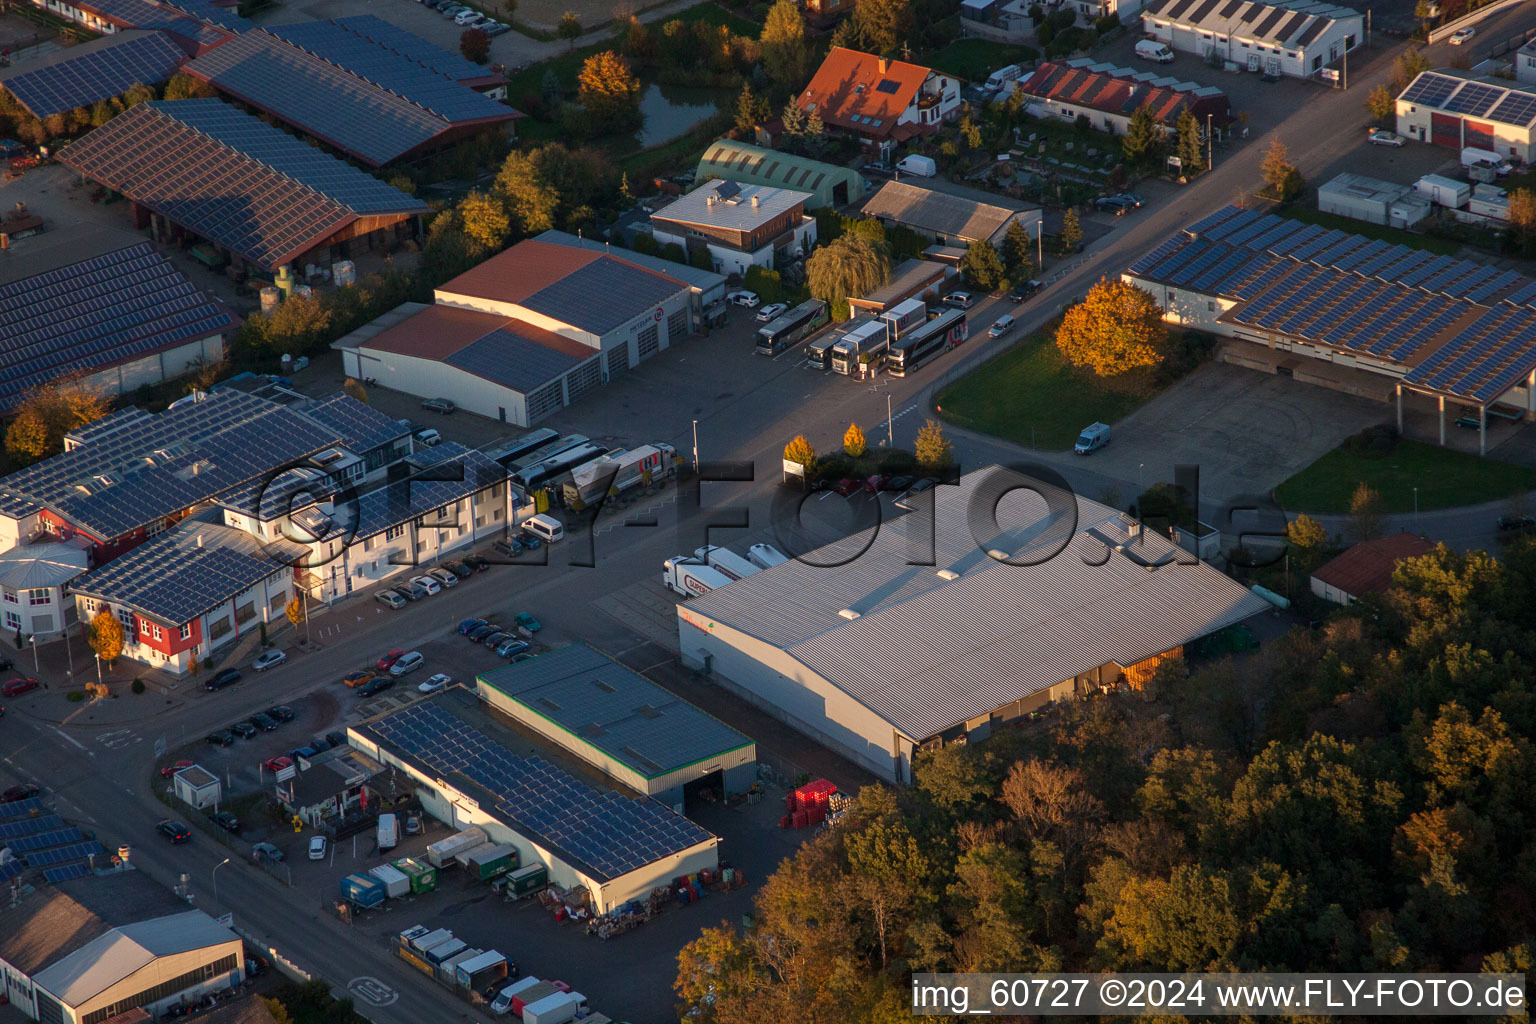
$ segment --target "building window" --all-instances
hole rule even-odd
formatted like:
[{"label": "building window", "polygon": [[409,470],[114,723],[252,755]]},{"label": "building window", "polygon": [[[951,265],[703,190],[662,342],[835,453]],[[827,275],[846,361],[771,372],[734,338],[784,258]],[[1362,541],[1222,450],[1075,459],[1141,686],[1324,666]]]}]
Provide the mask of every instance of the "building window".
[{"label": "building window", "polygon": [[10,610],[6,610],[5,617],[7,628],[18,630],[21,628],[21,619],[18,613]]},{"label": "building window", "polygon": [[16,592],[7,588],[0,588],[3,592],[3,598],[6,603],[18,603],[18,596]]},{"label": "building window", "polygon": [[144,990],[127,999],[84,1015],[81,1019],[81,1024],[98,1024],[121,1013],[159,1001],[209,981],[219,975],[230,973],[238,967],[238,959],[233,953],[215,961],[196,968],[180,976]]},{"label": "building window", "polygon": [[1208,311],[1215,311],[1216,305],[1214,301],[1208,299],[1207,305],[1208,307]]},{"label": "building window", "polygon": [[180,639],[184,641],[190,639],[192,631],[191,624],[187,623],[182,625],[180,628]]},{"label": "building window", "polygon": [[403,524],[401,525],[388,528],[385,533],[385,541],[388,542],[398,539],[403,533],[405,528]]},{"label": "building window", "polygon": [[125,609],[120,609],[117,614],[124,631],[126,642],[137,643],[138,635],[137,621],[131,612]]},{"label": "building window", "polygon": [[160,626],[152,623],[150,627],[154,641],[161,641],[165,638],[163,632]]},{"label": "building window", "polygon": [[28,603],[33,606],[46,605],[53,603],[49,589],[43,589],[35,589],[28,591]]}]

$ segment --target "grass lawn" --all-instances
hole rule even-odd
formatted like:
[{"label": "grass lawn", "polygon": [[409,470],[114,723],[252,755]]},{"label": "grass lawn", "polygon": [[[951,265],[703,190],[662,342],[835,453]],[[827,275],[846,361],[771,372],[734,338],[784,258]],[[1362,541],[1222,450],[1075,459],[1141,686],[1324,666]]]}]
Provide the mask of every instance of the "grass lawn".
[{"label": "grass lawn", "polygon": [[1045,450],[1070,449],[1084,427],[1094,422],[1115,423],[1152,397],[1152,390],[1130,393],[1108,390],[1085,371],[1076,370],[1059,354],[1050,335],[1042,333],[1024,340],[942,390],[936,401],[946,422]]},{"label": "grass lawn", "polygon": [[1454,254],[1462,247],[1461,242],[1420,234],[1318,211],[1314,208],[1294,204],[1286,209],[1276,211],[1281,216],[1330,229],[1334,229],[1440,254]]},{"label": "grass lawn", "polygon": [[1015,45],[974,38],[961,38],[929,55],[925,60],[929,66],[977,85],[982,84],[991,72],[1019,60],[1021,56],[1021,48]]},{"label": "grass lawn", "polygon": [[1491,501],[1536,489],[1536,471],[1417,441],[1401,439],[1391,451],[1379,456],[1356,453],[1343,446],[1325,455],[1280,485],[1275,494],[1286,510],[1337,514],[1348,513],[1351,494],[1362,481],[1379,492],[1386,512],[1400,513],[1414,511],[1414,488],[1418,487],[1418,506],[1422,511]]}]

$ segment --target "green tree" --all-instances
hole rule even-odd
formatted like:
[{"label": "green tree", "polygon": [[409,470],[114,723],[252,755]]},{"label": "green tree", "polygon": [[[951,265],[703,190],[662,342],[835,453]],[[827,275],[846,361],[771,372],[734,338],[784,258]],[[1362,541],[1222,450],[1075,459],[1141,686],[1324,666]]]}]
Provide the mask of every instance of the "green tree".
[{"label": "green tree", "polygon": [[771,113],[771,107],[766,99],[754,95],[749,84],[744,84],[738,97],[735,112],[735,125],[740,131],[749,132],[768,118]]},{"label": "green tree", "polygon": [[914,763],[913,768],[917,790],[940,807],[952,813],[964,813],[995,794],[996,787],[971,746],[952,744],[920,752]]},{"label": "green tree", "polygon": [[1421,30],[1427,37],[1432,25],[1433,17],[1431,13],[1433,9],[1431,0],[1416,0],[1414,15],[1419,21]]},{"label": "green tree", "polygon": [[1433,62],[1419,46],[1412,46],[1401,54],[1394,63],[1389,78],[1389,87],[1394,95],[1399,94],[1420,74],[1434,66]]},{"label": "green tree", "polygon": [[806,282],[813,297],[821,299],[831,306],[852,297],[865,295],[889,281],[890,269],[886,246],[867,237],[844,235],[814,250],[806,263]]},{"label": "green tree", "polygon": [[575,41],[582,35],[582,25],[574,12],[566,11],[559,20],[556,31],[558,37],[568,42],[570,49],[574,49]]},{"label": "green tree", "polygon": [[1013,220],[1004,235],[1001,255],[1006,265],[1009,278],[1015,282],[1028,280],[1034,272],[1034,259],[1037,254],[1037,246],[1035,241],[1031,239],[1027,230],[1019,220]]},{"label": "green tree", "polygon": [[844,451],[850,456],[857,458],[865,454],[867,448],[865,436],[856,423],[850,423],[843,440]]},{"label": "green tree", "polygon": [[1354,532],[1358,541],[1365,541],[1373,539],[1379,535],[1383,512],[1379,493],[1361,481],[1352,494],[1350,502],[1350,514]]},{"label": "green tree", "polygon": [[459,42],[460,53],[467,59],[478,64],[488,63],[490,54],[491,37],[484,29],[476,28],[470,28],[462,33]]},{"label": "green tree", "polygon": [[122,653],[124,642],[124,632],[121,622],[109,609],[104,608],[91,619],[88,635],[88,643],[94,653],[110,666]]},{"label": "green tree", "polygon": [[305,296],[296,294],[288,296],[271,314],[255,313],[248,317],[246,324],[248,330],[260,344],[276,354],[302,355],[324,340],[332,320],[332,313],[321,297],[315,295]]},{"label": "green tree", "polygon": [[850,19],[854,24],[854,30],[865,45],[874,52],[881,55],[891,55],[900,47],[912,31],[914,14],[911,0],[859,0]]},{"label": "green tree", "polygon": [[819,153],[824,147],[826,143],[825,125],[818,110],[813,110],[807,116],[802,134],[805,142],[813,154]]},{"label": "green tree", "polygon": [[952,447],[948,439],[944,436],[942,427],[936,420],[928,419],[919,431],[914,444],[914,453],[920,466],[930,470],[947,468],[952,460]]},{"label": "green tree", "polygon": [[561,203],[561,195],[555,187],[546,181],[532,153],[525,151],[514,151],[506,159],[495,181],[494,191],[504,202],[518,230],[525,236],[536,234],[554,227],[556,215]]},{"label": "green tree", "polygon": [[1162,140],[1162,134],[1159,126],[1149,107],[1143,105],[1137,107],[1130,117],[1127,132],[1121,140],[1122,152],[1128,163],[1137,166],[1143,166],[1152,161],[1156,156]]},{"label": "green tree", "polygon": [[475,190],[469,193],[459,205],[459,213],[462,219],[464,233],[478,250],[486,253],[497,251],[504,245],[511,227],[511,222],[504,205],[496,198]]},{"label": "green tree", "polygon": [[806,121],[804,112],[792,98],[784,106],[781,112],[781,119],[785,133],[793,138],[797,138],[803,133]]},{"label": "green tree", "polygon": [[564,91],[559,78],[551,66],[543,75],[541,81],[540,95],[545,107],[552,111],[557,110],[563,97]]},{"label": "green tree", "polygon": [[988,292],[994,291],[1006,285],[1005,269],[1002,260],[994,246],[986,239],[977,239],[970,243],[960,261],[959,268],[970,286]]},{"label": "green tree", "polygon": [[979,150],[983,143],[980,129],[967,113],[962,117],[958,127],[959,136],[970,150]]},{"label": "green tree", "polygon": [[783,90],[799,90],[809,78],[813,66],[814,52],[806,31],[805,21],[799,5],[793,0],[776,0],[766,16],[760,39],[763,64],[774,85]]},{"label": "green tree", "polygon": [[1081,301],[1066,312],[1056,333],[1056,346],[1073,366],[1088,367],[1100,376],[1115,376],[1137,368],[1155,366],[1162,361],[1167,335],[1162,309],[1149,292],[1125,281],[1102,278]]},{"label": "green tree", "polygon": [[1368,93],[1365,102],[1365,106],[1373,122],[1383,125],[1392,123],[1395,115],[1395,95],[1383,84],[1379,84]]},{"label": "green tree", "polygon": [[1176,121],[1176,154],[1179,158],[1181,174],[1191,177],[1204,170],[1205,158],[1202,145],[1200,125],[1188,109],[1184,109]]},{"label": "green tree", "polygon": [[641,86],[626,60],[613,50],[605,50],[587,57],[578,76],[578,100],[596,122],[606,130],[617,130],[631,124],[637,119]]},{"label": "green tree", "polygon": [[881,969],[888,964],[888,940],[892,930],[908,917],[922,894],[921,884],[932,868],[917,840],[902,822],[875,821],[864,828],[850,833],[845,839],[847,854],[857,896],[868,908],[878,938]]},{"label": "green tree", "polygon": [[133,85],[123,93],[121,99],[125,108],[130,108],[141,103],[153,101],[156,97],[153,89],[142,83]]},{"label": "green tree", "polygon": [[1060,251],[1064,254],[1069,254],[1075,252],[1082,241],[1082,231],[1079,217],[1074,209],[1069,208],[1063,214],[1061,228],[1057,236],[1057,244]]}]

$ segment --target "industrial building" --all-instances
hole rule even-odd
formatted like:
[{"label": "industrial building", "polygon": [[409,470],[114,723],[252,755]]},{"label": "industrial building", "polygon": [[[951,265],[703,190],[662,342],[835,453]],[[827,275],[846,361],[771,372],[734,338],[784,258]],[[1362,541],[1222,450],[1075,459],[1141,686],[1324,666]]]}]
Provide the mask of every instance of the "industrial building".
[{"label": "industrial building", "polygon": [[1165,319],[1247,343],[1225,349],[1228,360],[1388,401],[1395,395],[1398,430],[1403,429],[1403,392],[1428,396],[1438,404],[1440,444],[1445,444],[1447,404],[1477,415],[1481,452],[1485,452],[1488,415],[1536,418],[1536,280],[1509,270],[1229,205],[1181,230],[1131,265],[1122,278],[1148,290],[1165,311]]},{"label": "industrial building", "polygon": [[1353,9],[1314,0],[1150,0],[1142,11],[1142,27],[1148,36],[1167,43],[1172,49],[1237,65],[1241,69],[1275,75],[1307,77],[1317,74],[1364,41],[1364,17]]},{"label": "industrial building", "polygon": [[187,53],[168,33],[160,31],[125,30],[38,57],[13,63],[0,71],[0,87],[38,120],[91,106],[97,102],[119,96],[136,84],[155,85],[166,81],[187,58]]},{"label": "industrial building", "polygon": [[31,389],[66,376],[79,375],[79,386],[99,395],[121,395],[183,375],[199,364],[214,364],[225,358],[225,337],[239,322],[224,305],[193,285],[151,243],[140,241],[114,251],[0,285],[0,307],[7,312],[0,324],[0,350],[5,351],[5,372],[0,377],[0,413],[13,411]]},{"label": "industrial building", "polygon": [[837,208],[858,202],[865,194],[865,180],[853,169],[729,139],[721,139],[709,144],[696,170],[696,179],[701,182],[713,177],[745,184],[755,184],[792,189],[811,194],[805,205],[808,211],[827,206]]},{"label": "industrial building", "polygon": [[[1265,610],[1265,602],[1205,563],[1183,564],[1175,545],[1114,509],[993,466],[964,475],[957,486],[933,488],[934,515],[909,513],[676,606],[682,661],[888,781],[911,782],[913,757],[919,749],[978,739],[1041,706],[1112,684],[1127,670],[1180,650],[1183,644]],[[998,510],[986,536],[974,536],[972,506]],[[932,550],[932,565],[913,565],[915,551]]]},{"label": "industrial building", "polygon": [[865,313],[876,315],[910,298],[920,298],[930,302],[937,302],[945,290],[945,284],[949,278],[958,276],[958,268],[952,263],[917,259],[908,259],[893,269],[889,282],[864,296],[850,297],[847,301],[854,315]]},{"label": "industrial building", "polygon": [[1468,71],[1447,68],[1421,72],[1396,99],[1396,131],[1407,138],[1456,150],[1472,147],[1489,150],[1519,162],[1531,162],[1533,133],[1536,128],[1536,85],[1478,76]]},{"label": "industrial building", "polygon": [[429,153],[493,126],[510,124],[520,113],[340,23],[321,20],[252,29],[187,64],[184,70],[234,99],[271,116],[369,166],[376,167]]},{"label": "industrial building", "polygon": [[940,244],[963,247],[974,241],[986,241],[995,245],[1000,244],[1009,226],[1016,221],[1024,226],[1033,240],[1041,230],[1042,213],[1039,207],[1012,203],[1001,197],[985,202],[934,190],[904,181],[888,181],[862,206],[863,215],[879,219],[885,225],[907,228]]},{"label": "industrial building", "polygon": [[720,795],[745,792],[756,779],[756,746],[750,739],[636,672],[584,644],[577,643],[477,676],[477,688],[482,701],[635,791],[683,813],[686,795],[706,786]]},{"label": "industrial building", "polygon": [[18,870],[6,884],[11,896],[0,906],[0,990],[24,1017],[50,1024],[98,1024],[139,1008],[155,1016],[214,992],[233,988],[245,979],[243,946],[236,933],[149,880],[143,873],[127,868],[95,874],[83,866],[64,878],[54,868],[38,874],[35,886],[19,858],[0,868],[1,875],[14,865]]},{"label": "industrial building", "polygon": [[1345,172],[1318,187],[1318,209],[1322,212],[1401,229],[1411,228],[1430,214],[1433,203],[1412,186]]},{"label": "industrial building", "polygon": [[1131,116],[1144,107],[1164,131],[1171,134],[1180,116],[1187,110],[1201,124],[1223,129],[1234,120],[1228,98],[1221,89],[1179,79],[1156,72],[1099,63],[1087,57],[1068,60],[1044,62],[1019,81],[1015,91],[1025,96],[1029,114],[1071,122],[1085,116],[1092,126],[1116,135],[1128,134]]},{"label": "industrial building", "polygon": [[336,342],[349,376],[374,378],[383,386],[422,397],[451,396],[460,408],[521,427],[535,424],[666,348],[693,330],[694,288],[682,279],[641,266],[620,249],[610,253],[527,239],[435,289],[435,302],[381,330],[357,332]]},{"label": "industrial building", "polygon": [[[646,270],[679,280],[688,285],[690,292],[690,320],[693,331],[703,331],[723,309],[729,283],[725,275],[626,249],[621,255],[624,260]],[[564,246],[594,253],[614,254],[613,247],[603,242],[552,229],[533,237],[533,241]]]},{"label": "industrial building", "polygon": [[208,0],[181,0],[175,3],[158,0],[31,0],[35,6],[48,13],[83,26],[90,31],[106,36],[129,30],[161,31],[171,36],[187,55],[195,56],[221,44],[251,27],[251,23],[232,8],[219,7]]},{"label": "industrial building", "polygon": [[[131,200],[134,225],[160,239],[199,238],[266,273],[306,260],[325,264],[376,244],[388,245],[413,235],[416,216],[429,211],[428,205],[216,98],[147,102],[136,105],[60,151],[58,161]],[[240,183],[237,196],[230,198],[231,182]]]},{"label": "industrial building", "polygon": [[772,271],[781,261],[792,260],[808,253],[817,240],[817,221],[804,213],[810,193],[759,185],[743,185],[733,181],[713,180],[661,208],[650,216],[653,236],[660,245],[677,244],[689,252],[704,248],[716,273],[743,277],[752,265]]},{"label": "industrial building", "polygon": [[565,888],[586,888],[594,910],[600,915],[633,898],[641,898],[680,875],[718,868],[718,838],[651,798],[636,798],[589,784],[539,756],[514,754],[519,738],[492,717],[467,688],[457,687],[348,728],[349,743],[380,763],[400,769],[413,780],[424,809],[453,828],[481,827],[493,843],[516,847],[522,865],[541,863],[548,869],[550,881]]}]

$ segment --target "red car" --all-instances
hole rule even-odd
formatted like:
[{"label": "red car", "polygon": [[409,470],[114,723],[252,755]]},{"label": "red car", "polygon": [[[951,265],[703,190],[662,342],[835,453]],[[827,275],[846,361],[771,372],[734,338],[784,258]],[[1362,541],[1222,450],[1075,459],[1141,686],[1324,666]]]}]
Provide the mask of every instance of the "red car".
[{"label": "red car", "polygon": [[169,778],[182,769],[193,766],[195,762],[188,760],[178,760],[161,768],[160,774],[162,778]]},{"label": "red car", "polygon": [[39,687],[40,683],[35,677],[17,677],[7,682],[0,689],[0,695],[7,697],[16,697],[35,689]]},{"label": "red car", "polygon": [[851,478],[845,478],[837,482],[833,489],[837,493],[844,496],[852,494],[860,488],[861,484],[857,479]]},{"label": "red car", "polygon": [[389,670],[392,665],[407,653],[404,649],[393,649],[377,660],[376,666],[379,672],[384,672]]},{"label": "red car", "polygon": [[888,474],[876,474],[867,478],[863,485],[863,489],[869,493],[876,493],[882,489],[889,478]]},{"label": "red car", "polygon": [[262,763],[262,767],[269,771],[275,773],[293,764],[293,760],[289,757],[285,756],[279,756],[270,758]]}]

